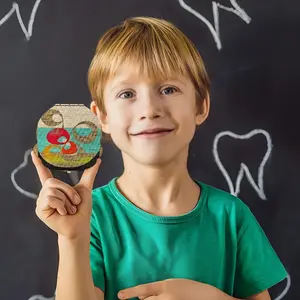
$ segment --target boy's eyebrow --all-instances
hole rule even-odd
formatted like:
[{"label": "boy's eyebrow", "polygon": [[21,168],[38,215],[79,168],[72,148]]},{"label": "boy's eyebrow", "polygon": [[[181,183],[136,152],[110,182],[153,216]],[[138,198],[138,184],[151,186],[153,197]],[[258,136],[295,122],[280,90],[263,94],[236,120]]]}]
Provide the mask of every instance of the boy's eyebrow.
[{"label": "boy's eyebrow", "polygon": [[110,91],[112,91],[116,89],[118,87],[124,85],[129,84],[132,82],[128,80],[120,80],[122,81],[117,81],[114,83],[112,85],[110,89]]},{"label": "boy's eyebrow", "polygon": [[[127,79],[119,81],[117,81],[114,83],[112,85],[110,89],[111,92],[123,85],[132,84],[132,81]],[[171,77],[173,78],[162,79],[161,82],[175,81],[180,83],[185,86],[186,84],[186,82],[185,82],[179,78],[175,77]]]},{"label": "boy's eyebrow", "polygon": [[179,78],[171,78],[169,79],[165,80],[168,81],[176,81],[184,85],[188,84]]}]

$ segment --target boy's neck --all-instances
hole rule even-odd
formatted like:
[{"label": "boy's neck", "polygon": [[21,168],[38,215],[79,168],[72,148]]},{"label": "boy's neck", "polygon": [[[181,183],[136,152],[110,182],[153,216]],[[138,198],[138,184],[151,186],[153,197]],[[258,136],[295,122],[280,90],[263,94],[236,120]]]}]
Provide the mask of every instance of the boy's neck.
[{"label": "boy's neck", "polygon": [[192,210],[197,204],[199,197],[200,189],[190,176],[187,169],[187,158],[179,158],[172,162],[163,166],[157,167],[153,167],[142,165],[132,161],[128,158],[124,159],[124,173],[118,178],[117,183],[119,189],[128,200],[145,211],[157,215],[172,216],[184,214]]}]

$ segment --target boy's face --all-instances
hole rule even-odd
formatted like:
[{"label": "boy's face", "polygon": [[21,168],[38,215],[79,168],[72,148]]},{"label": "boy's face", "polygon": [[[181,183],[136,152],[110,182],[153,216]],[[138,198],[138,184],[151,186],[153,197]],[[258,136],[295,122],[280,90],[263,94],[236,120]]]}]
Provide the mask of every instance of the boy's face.
[{"label": "boy's face", "polygon": [[205,100],[200,112],[196,105],[195,89],[191,81],[187,78],[183,77],[179,77],[165,81],[154,81],[147,77],[139,75],[133,68],[129,68],[124,65],[112,79],[107,82],[104,91],[104,102],[106,110],[105,114],[100,112],[93,102],[91,106],[92,111],[96,112],[101,122],[103,131],[111,135],[112,140],[122,152],[124,159],[133,160],[140,163],[148,165],[160,165],[165,164],[175,159],[180,155],[187,155],[188,151],[188,146],[195,132],[196,125],[200,125],[206,118],[209,110],[209,99]]}]

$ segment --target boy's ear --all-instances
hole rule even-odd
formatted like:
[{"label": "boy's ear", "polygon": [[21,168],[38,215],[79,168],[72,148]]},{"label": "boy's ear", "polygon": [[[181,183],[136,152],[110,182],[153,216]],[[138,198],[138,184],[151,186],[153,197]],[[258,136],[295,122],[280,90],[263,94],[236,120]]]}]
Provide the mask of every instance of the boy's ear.
[{"label": "boy's ear", "polygon": [[96,101],[92,101],[90,105],[90,108],[92,112],[96,114],[99,120],[101,125],[101,129],[104,133],[109,134],[110,134],[108,123],[107,116],[105,112],[100,111],[95,102]]},{"label": "boy's ear", "polygon": [[208,93],[206,97],[203,101],[201,105],[197,105],[197,113],[195,117],[195,122],[197,126],[201,125],[207,118],[209,114],[210,108],[210,97]]}]

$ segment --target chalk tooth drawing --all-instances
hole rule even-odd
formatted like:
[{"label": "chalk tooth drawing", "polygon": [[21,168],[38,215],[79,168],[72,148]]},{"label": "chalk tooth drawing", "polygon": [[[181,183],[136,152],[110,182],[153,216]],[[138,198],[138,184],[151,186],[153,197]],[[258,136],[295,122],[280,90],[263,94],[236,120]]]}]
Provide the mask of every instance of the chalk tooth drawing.
[{"label": "chalk tooth drawing", "polygon": [[283,299],[288,292],[291,286],[291,278],[289,274],[288,273],[287,280],[286,278],[287,283],[285,288],[281,294],[273,300],[279,300]]},{"label": "chalk tooth drawing", "polygon": [[218,50],[222,49],[221,37],[220,37],[219,14],[219,9],[222,9],[232,13],[236,15],[248,24],[251,22],[251,19],[245,11],[239,6],[235,0],[230,0],[232,7],[228,7],[220,4],[218,2],[212,1],[212,8],[214,23],[214,25],[213,25],[201,14],[193,8],[186,3],[186,1],[182,0],[178,0],[179,3],[181,7],[198,18],[200,20],[207,26],[211,33],[215,41]]},{"label": "chalk tooth drawing", "polygon": [[12,171],[11,176],[11,180],[15,188],[22,194],[32,199],[37,199],[38,197],[38,195],[34,193],[29,192],[25,190],[20,186],[19,186],[15,178],[17,173],[21,170],[25,168],[28,164],[28,158],[32,150],[33,149],[29,149],[25,151],[24,158],[23,162],[16,168]]},{"label": "chalk tooth drawing", "polygon": [[0,20],[0,27],[6,22],[7,22],[14,13],[16,14],[19,24],[27,40],[30,40],[31,37],[33,32],[33,27],[37,11],[41,2],[41,0],[36,0],[36,1],[33,7],[29,20],[27,28],[26,27],[23,21],[20,11],[19,3],[13,2],[11,10],[1,19]]},{"label": "chalk tooth drawing", "polygon": [[[16,178],[16,174],[21,170],[25,168],[28,164],[28,157],[29,157],[32,150],[31,148],[27,150],[26,150],[24,154],[24,159],[22,163],[12,171],[11,176],[11,180],[15,188],[22,194],[32,199],[37,199],[38,197],[38,195],[36,194],[25,190],[17,183]],[[69,175],[71,180],[74,185],[78,183],[79,181],[79,176],[77,171],[71,171],[73,172],[68,172]],[[30,156],[30,160],[31,162],[31,158]]]},{"label": "chalk tooth drawing", "polygon": [[35,295],[31,297],[27,300],[55,300],[55,297],[53,297],[47,298],[42,295]]},{"label": "chalk tooth drawing", "polygon": [[[245,173],[249,182],[262,200],[266,200],[267,198],[264,191],[263,179],[264,173],[264,169],[265,165],[271,154],[272,148],[272,142],[270,134],[266,131],[262,129],[255,129],[244,135],[239,135],[229,131],[220,132],[215,138],[213,144],[213,155],[216,163],[226,180],[231,194],[238,196],[240,189],[241,182]],[[231,138],[242,140],[250,139],[252,137],[261,133],[266,139],[267,149],[258,169],[258,183],[256,184],[250,172],[248,167],[242,162],[240,165],[240,169],[238,175],[236,179],[235,186],[233,185],[233,181],[230,177],[227,171],[220,160],[218,146],[220,139],[226,136],[233,137]],[[273,300],[279,300],[283,299],[288,292],[291,286],[291,277],[288,273],[286,280],[286,286],[282,293]]]},{"label": "chalk tooth drawing", "polygon": [[[264,184],[263,179],[264,173],[264,168],[267,161],[270,156],[272,149],[272,141],[270,135],[267,131],[260,129],[255,129],[250,132],[243,135],[239,135],[234,133],[230,131],[225,131],[218,134],[216,136],[213,143],[213,155],[216,163],[226,180],[231,194],[237,196],[240,192],[240,187],[242,179],[246,174],[247,179],[258,195],[262,200],[266,200],[267,198],[264,191]],[[234,185],[232,180],[220,159],[218,147],[220,139],[226,136],[233,137],[231,138],[242,140],[250,139],[252,137],[261,133],[266,139],[267,149],[258,169],[258,183],[256,183],[251,174],[246,164],[242,162]]]}]

